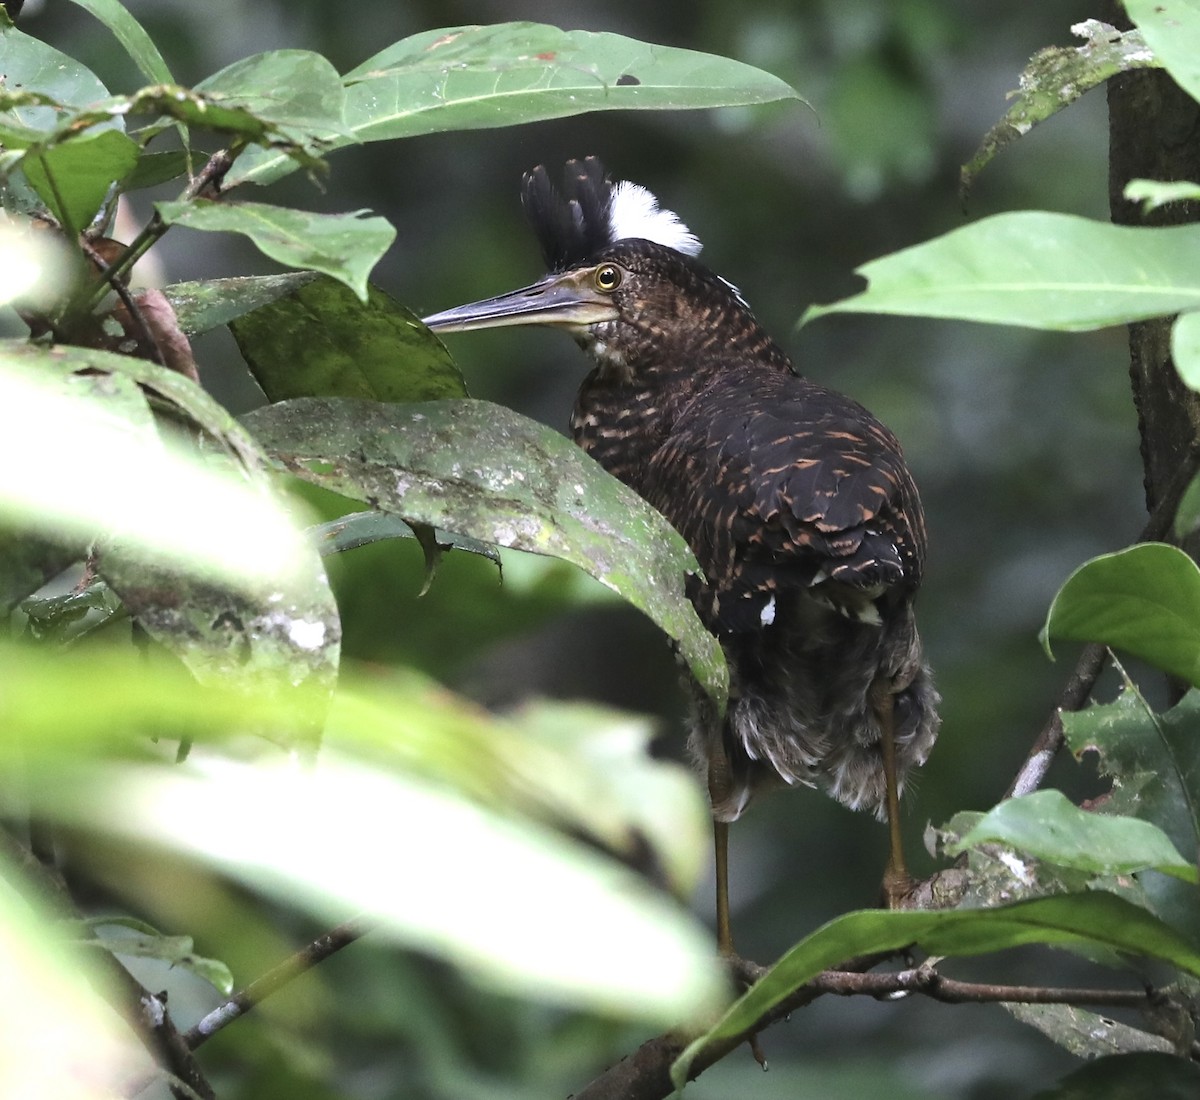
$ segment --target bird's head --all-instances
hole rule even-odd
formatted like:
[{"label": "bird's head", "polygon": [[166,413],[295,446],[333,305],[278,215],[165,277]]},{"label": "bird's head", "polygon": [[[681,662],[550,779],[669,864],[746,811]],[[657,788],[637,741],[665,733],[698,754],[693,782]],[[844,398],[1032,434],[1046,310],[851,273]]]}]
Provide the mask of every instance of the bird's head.
[{"label": "bird's head", "polygon": [[598,158],[567,162],[564,190],[558,190],[540,165],[524,177],[523,205],[540,243],[550,273],[530,286],[424,317],[424,324],[439,333],[518,325],[544,325],[566,329],[599,359],[623,363],[643,357],[653,348],[725,344],[752,330],[761,335],[737,289],[695,260],[701,242],[673,212],[660,208],[656,199],[645,187],[626,181],[610,183]]}]

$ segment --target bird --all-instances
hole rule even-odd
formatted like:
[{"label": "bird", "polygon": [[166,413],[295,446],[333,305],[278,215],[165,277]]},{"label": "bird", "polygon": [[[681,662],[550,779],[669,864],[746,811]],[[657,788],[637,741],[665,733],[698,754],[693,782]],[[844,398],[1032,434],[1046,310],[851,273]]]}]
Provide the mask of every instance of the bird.
[{"label": "bird", "polygon": [[939,699],[916,626],[914,607],[926,561],[927,533],[919,494],[895,435],[859,402],[806,378],[759,323],[737,287],[700,262],[701,241],[643,185],[610,178],[597,157],[567,161],[561,189],[542,165],[523,176],[522,202],[549,271],[530,286],[424,317],[424,324],[438,334],[517,325],[565,328],[593,363],[579,390],[569,425],[576,444],[660,512],[688,542],[702,570],[686,578],[686,593],[706,628],[720,641],[730,672],[729,702],[723,714],[694,680],[690,680],[689,747],[707,782],[714,824],[717,942],[722,955],[734,955],[729,909],[728,829],[758,794],[775,787],[817,786],[851,809],[872,811],[889,826],[889,852],[881,888],[883,905],[901,908],[912,891],[901,840],[899,800],[909,771],[925,762],[939,732]]}]

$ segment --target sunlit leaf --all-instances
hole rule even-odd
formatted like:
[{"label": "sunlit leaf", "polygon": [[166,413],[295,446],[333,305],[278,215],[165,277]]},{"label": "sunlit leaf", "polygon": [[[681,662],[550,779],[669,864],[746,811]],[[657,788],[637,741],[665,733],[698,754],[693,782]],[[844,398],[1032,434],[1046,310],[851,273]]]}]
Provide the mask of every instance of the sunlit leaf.
[{"label": "sunlit leaf", "polygon": [[255,203],[238,203],[195,200],[157,203],[155,208],[166,222],[204,231],[234,232],[246,235],[268,256],[287,266],[322,272],[344,283],[365,301],[367,297],[367,276],[395,237],[395,229],[382,217],[360,217],[361,213],[329,215]]},{"label": "sunlit leaf", "polygon": [[[363,911],[379,922],[379,931],[409,947],[437,955],[506,990],[664,1024],[700,1020],[720,1003],[726,985],[703,928],[616,863],[531,823],[518,823],[435,786],[360,764],[327,750],[313,767],[254,765],[226,760],[191,761],[172,769],[129,766],[90,774],[86,787],[64,797],[65,782],[45,792],[45,811],[93,828],[205,861],[247,885],[328,920]],[[214,798],[222,805],[254,807],[254,828],[248,828],[242,813],[213,813]]]},{"label": "sunlit leaf", "polygon": [[672,1080],[682,1088],[695,1057],[709,1044],[737,1036],[751,1027],[756,1020],[822,971],[856,956],[917,946],[930,955],[975,955],[1028,944],[1073,945],[1100,945],[1138,958],[1146,956],[1162,959],[1191,974],[1200,976],[1200,951],[1148,912],[1106,892],[1090,892],[1031,900],[997,908],[929,912],[907,911],[867,911],[851,913],[829,922],[787,952],[709,1031],[689,1045],[672,1067]]},{"label": "sunlit leaf", "polygon": [[1018,89],[1009,93],[1012,104],[1001,120],[990,129],[973,157],[962,169],[961,182],[964,193],[982,170],[999,151],[1089,91],[1119,73],[1141,68],[1157,67],[1160,63],[1138,30],[1120,31],[1095,19],[1089,19],[1072,27],[1072,33],[1085,39],[1084,45],[1076,47],[1050,47],[1035,54],[1020,76]]},{"label": "sunlit leaf", "polygon": [[1200,5],[1194,0],[1124,0],[1125,11],[1141,32],[1154,55],[1178,85],[1195,99],[1200,99]]},{"label": "sunlit leaf", "polygon": [[243,419],[264,446],[296,476],[401,517],[500,545],[560,557],[577,564],[649,616],[676,641],[699,683],[723,705],[727,687],[727,672],[718,642],[702,626],[683,590],[685,575],[698,567],[685,542],[661,516],[564,437],[499,405],[466,400],[394,405],[344,399],[297,399],[253,411]]},{"label": "sunlit leaf", "polygon": [[[346,126],[358,141],[387,140],[436,132],[512,125],[600,110],[698,108],[762,103],[800,97],[791,87],[774,76],[734,60],[672,47],[645,43],[607,32],[567,31],[537,23],[507,23],[489,26],[469,26],[426,31],[395,43],[347,73]],[[278,154],[264,153],[241,159],[230,174],[228,182],[272,182],[295,167]]]},{"label": "sunlit leaf", "polygon": [[360,397],[393,402],[419,401],[466,396],[466,386],[458,369],[440,342],[416,317],[375,286],[369,286],[365,303],[333,279],[324,278],[300,284],[283,296],[233,320],[229,326],[257,383],[271,401],[308,396]]},{"label": "sunlit leaf", "polygon": [[118,0],[72,0],[76,4],[89,12],[110,30],[146,79],[153,83],[174,83],[173,78],[157,47],[141,25]]},{"label": "sunlit leaf", "polygon": [[1193,684],[1200,684],[1200,569],[1182,550],[1163,544],[1147,543],[1093,559],[1077,569],[1063,585],[1052,602],[1040,637],[1049,654],[1051,640],[1071,640],[1101,643],[1127,652]]},{"label": "sunlit leaf", "polygon": [[[0,341],[0,405],[11,411],[8,426],[0,436],[0,519],[32,533],[79,545],[104,532],[138,548],[147,561],[172,562],[214,570],[231,583],[256,584],[300,575],[309,548],[289,517],[263,488],[212,470],[158,438],[132,373],[156,380],[163,392],[189,387],[197,406],[203,393],[185,379],[146,362],[84,348],[38,348],[21,341]],[[103,374],[74,372],[106,370]]]},{"label": "sunlit leaf", "polygon": [[1179,316],[1173,325],[1171,339],[1171,355],[1177,371],[1184,382],[1193,390],[1200,390],[1200,313],[1192,312]]},{"label": "sunlit leaf", "polygon": [[1175,202],[1200,200],[1200,184],[1184,181],[1161,181],[1142,179],[1135,179],[1127,183],[1122,196],[1129,201],[1142,203],[1143,213],[1148,213],[1162,206]]},{"label": "sunlit leaf", "polygon": [[1057,213],[1025,211],[994,215],[857,268],[869,285],[866,291],[826,306],[811,306],[802,317],[802,324],[829,313],[858,312],[946,318],[1065,331],[1087,330],[1200,308],[1200,271],[1193,260],[1200,247],[1200,224],[1157,228],[1120,226]]},{"label": "sunlit leaf", "polygon": [[73,237],[87,227],[100,209],[114,183],[121,181],[136,165],[139,153],[136,143],[119,131],[107,130],[27,152],[21,163],[25,176],[69,235]]},{"label": "sunlit leaf", "polygon": [[1085,811],[1066,798],[1060,791],[1048,789],[1017,798],[1006,799],[990,811],[947,851],[953,856],[980,844],[999,843],[1058,865],[1078,868],[1099,874],[1129,874],[1152,868],[1196,884],[1198,880],[1197,865],[1182,858],[1164,831],[1144,820]]}]

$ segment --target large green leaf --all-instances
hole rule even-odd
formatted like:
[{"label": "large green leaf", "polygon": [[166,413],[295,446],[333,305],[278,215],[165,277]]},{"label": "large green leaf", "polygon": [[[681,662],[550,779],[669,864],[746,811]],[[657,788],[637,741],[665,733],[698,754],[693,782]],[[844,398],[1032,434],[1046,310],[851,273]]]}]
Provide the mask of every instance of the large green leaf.
[{"label": "large green leaf", "polygon": [[[700,108],[761,103],[799,97],[790,86],[770,74],[733,60],[671,47],[640,42],[617,34],[565,30],[537,23],[508,23],[490,26],[464,26],[424,32],[395,43],[347,73],[346,126],[358,141],[385,140],[443,131],[504,126],[600,110]],[[295,167],[278,154],[265,153],[241,159],[228,176],[228,184],[247,181],[267,184]]]},{"label": "large green leaf", "polygon": [[952,856],[977,845],[999,843],[1058,865],[1106,875],[1125,875],[1152,868],[1195,884],[1199,881],[1196,863],[1183,859],[1163,830],[1141,819],[1085,811],[1066,798],[1060,791],[1048,789],[1017,798],[1006,799],[988,813],[947,850]]},{"label": "large green leaf", "polygon": [[88,226],[106,199],[113,184],[122,180],[137,164],[139,153],[137,144],[120,131],[106,130],[27,152],[20,163],[27,179],[62,225],[65,232],[72,238]]},{"label": "large green leaf", "polygon": [[1166,544],[1146,543],[1093,559],[1078,568],[1064,583],[1051,604],[1040,638],[1049,653],[1052,639],[1096,642],[1126,651],[1194,685],[1200,685],[1200,568],[1182,551]]},{"label": "large green leaf", "polygon": [[268,256],[287,266],[326,273],[344,283],[364,301],[367,297],[367,276],[395,238],[395,229],[382,217],[360,217],[361,213],[329,215],[261,204],[195,200],[157,203],[156,209],[165,222],[203,231],[234,232],[246,235]]},{"label": "large green leaf", "polygon": [[998,908],[931,912],[905,911],[867,911],[851,913],[833,920],[793,947],[702,1036],[689,1045],[672,1067],[672,1078],[678,1088],[686,1082],[691,1064],[706,1046],[731,1040],[748,1031],[757,1020],[822,971],[857,956],[918,946],[930,955],[975,955],[1030,944],[1083,946],[1098,945],[1138,958],[1147,956],[1161,959],[1191,974],[1200,976],[1200,953],[1182,937],[1145,910],[1109,893],[1093,892],[1036,899]]},{"label": "large green leaf", "polygon": [[298,285],[287,294],[232,321],[230,328],[255,379],[271,402],[302,396],[360,397],[393,402],[430,400],[466,396],[466,386],[458,369],[442,345],[417,318],[378,288],[370,286],[365,303],[333,279],[324,278]]},{"label": "large green leaf", "polygon": [[811,306],[802,317],[802,324],[829,313],[860,312],[947,318],[1064,331],[1086,330],[1200,308],[1200,270],[1194,260],[1200,248],[1200,225],[1153,228],[1119,226],[1056,213],[1028,211],[995,215],[857,268],[869,285],[866,291],[827,306]]},{"label": "large green leaf", "polygon": [[970,187],[974,179],[999,151],[1092,89],[1119,73],[1146,67],[1157,67],[1160,62],[1148,48],[1140,30],[1116,31],[1111,25],[1090,19],[1072,27],[1072,32],[1086,39],[1080,47],[1050,47],[1035,54],[1020,76],[1018,89],[1010,94],[1011,104],[1002,119],[990,129],[970,161],[963,167],[961,177],[964,191]]},{"label": "large green leaf", "polygon": [[153,41],[141,25],[118,0],[72,0],[79,6],[85,9],[110,30],[146,79],[155,84],[169,84],[175,82],[169,69]]},{"label": "large green leaf", "polygon": [[1136,24],[1158,61],[1165,67],[1177,84],[1194,98],[1200,99],[1200,4],[1195,0],[1124,0],[1124,7],[1130,19]]},{"label": "large green leaf", "polygon": [[557,432],[497,405],[467,400],[395,405],[345,399],[298,399],[255,410],[243,419],[262,444],[293,473],[316,484],[419,523],[509,547],[559,557],[577,564],[644,612],[675,639],[698,681],[723,706],[728,675],[718,643],[702,626],[684,592],[684,575],[699,568],[685,542],[658,513]]}]

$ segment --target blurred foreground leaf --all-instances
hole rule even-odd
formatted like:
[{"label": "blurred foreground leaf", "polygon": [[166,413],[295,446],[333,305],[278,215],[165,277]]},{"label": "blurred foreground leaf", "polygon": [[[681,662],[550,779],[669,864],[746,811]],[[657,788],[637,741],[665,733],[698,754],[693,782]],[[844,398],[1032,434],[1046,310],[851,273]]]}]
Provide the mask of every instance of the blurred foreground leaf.
[{"label": "blurred foreground leaf", "polygon": [[260,441],[294,475],[406,519],[503,546],[559,557],[577,564],[640,609],[675,639],[699,683],[723,706],[727,688],[727,672],[719,645],[701,624],[684,592],[685,574],[698,568],[690,549],[664,518],[561,435],[506,408],[481,401],[464,400],[395,405],[345,399],[297,399],[255,410],[243,419]]},{"label": "blurred foreground leaf", "polygon": [[1180,87],[1195,99],[1200,99],[1200,6],[1193,0],[1124,0],[1125,12],[1139,29],[1154,56]]},{"label": "blurred foreground leaf", "polygon": [[989,909],[926,912],[910,911],[867,911],[851,913],[829,922],[787,952],[709,1031],[689,1045],[672,1067],[672,1080],[681,1088],[695,1058],[708,1044],[734,1038],[750,1028],[760,1017],[822,971],[856,956],[917,946],[930,955],[976,955],[1028,944],[1102,946],[1138,958],[1147,956],[1164,960],[1191,974],[1200,976],[1200,950],[1145,910],[1105,892],[1090,892],[1037,899]]},{"label": "blurred foreground leaf", "polygon": [[801,319],[802,325],[829,313],[858,312],[945,318],[1051,330],[1082,331],[1200,308],[1200,273],[1193,260],[1200,247],[1200,224],[1157,228],[1119,226],[1058,213],[1023,211],[992,216],[866,264],[855,270],[869,282],[868,290],[832,304],[810,306]]},{"label": "blurred foreground leaf", "polygon": [[1049,654],[1052,639],[1101,643],[1129,653],[1195,685],[1200,684],[1200,568],[1182,551],[1166,544],[1147,543],[1095,558],[1079,567],[1062,586],[1052,602],[1040,637]]}]

